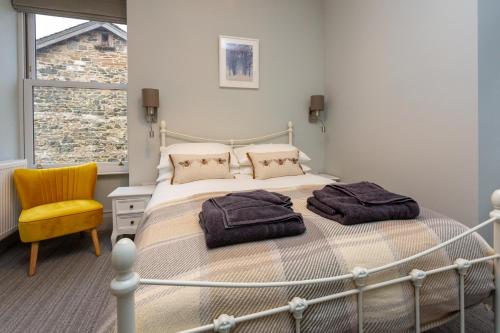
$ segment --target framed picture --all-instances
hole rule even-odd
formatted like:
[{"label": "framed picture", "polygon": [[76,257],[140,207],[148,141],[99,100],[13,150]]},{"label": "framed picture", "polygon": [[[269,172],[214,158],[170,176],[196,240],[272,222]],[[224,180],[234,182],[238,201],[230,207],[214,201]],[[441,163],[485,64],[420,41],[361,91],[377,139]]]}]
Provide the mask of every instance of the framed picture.
[{"label": "framed picture", "polygon": [[259,88],[259,40],[255,39],[244,38],[225,36],[219,36],[219,71],[220,87],[243,88],[255,89]]}]

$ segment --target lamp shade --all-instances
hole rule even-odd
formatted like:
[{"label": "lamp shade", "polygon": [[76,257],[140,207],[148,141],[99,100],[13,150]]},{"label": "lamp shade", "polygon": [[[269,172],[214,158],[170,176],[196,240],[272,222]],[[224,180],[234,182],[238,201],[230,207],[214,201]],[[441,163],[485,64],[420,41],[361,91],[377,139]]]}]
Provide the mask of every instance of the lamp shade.
[{"label": "lamp shade", "polygon": [[310,106],[310,110],[313,111],[320,111],[324,110],[324,96],[322,95],[314,95],[312,96],[311,97]]},{"label": "lamp shade", "polygon": [[142,94],[143,106],[146,107],[159,107],[159,90],[157,89],[146,88],[142,89]]}]

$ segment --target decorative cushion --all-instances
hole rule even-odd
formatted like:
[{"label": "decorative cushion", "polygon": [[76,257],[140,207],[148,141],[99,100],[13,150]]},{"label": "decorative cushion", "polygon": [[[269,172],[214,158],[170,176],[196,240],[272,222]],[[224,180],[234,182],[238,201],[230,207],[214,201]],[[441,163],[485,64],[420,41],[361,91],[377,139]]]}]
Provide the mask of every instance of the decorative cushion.
[{"label": "decorative cushion", "polygon": [[[173,171],[169,169],[165,168],[162,168],[158,170],[159,172],[156,181],[158,183],[165,181],[171,182],[172,174],[173,176]],[[235,168],[231,167],[231,174],[236,175],[236,174],[240,174],[240,168]],[[246,167],[249,170],[245,170],[246,174],[247,174],[251,175],[253,171],[252,172],[252,168],[250,166]]]},{"label": "decorative cushion", "polygon": [[218,154],[201,155],[197,154],[193,155],[177,154],[170,154],[170,159],[174,169],[171,184],[181,184],[204,179],[229,179],[233,178],[230,169],[230,162],[231,156],[229,152],[226,153]]},{"label": "decorative cushion", "polygon": [[[241,166],[238,173],[244,175],[252,175],[253,177],[253,170],[252,166]],[[312,173],[312,168],[304,164],[301,164],[302,169],[305,174]],[[233,173],[234,175],[234,172]]]},{"label": "decorative cushion", "polygon": [[266,153],[259,153],[251,152],[247,153],[249,159],[253,168],[253,179],[265,179],[277,177],[303,175],[304,173],[299,161],[299,150],[293,151],[276,152]]},{"label": "decorative cushion", "polygon": [[194,154],[200,155],[213,154],[219,154],[229,152],[231,155],[231,165],[234,169],[239,167],[238,160],[234,154],[232,147],[224,144],[218,143],[176,143],[178,144],[173,144],[166,147],[161,147],[160,149],[161,153],[160,162],[157,168],[160,170],[165,169],[168,171],[172,171],[172,165],[169,156],[171,154],[187,154],[185,155]]},{"label": "decorative cushion", "polygon": [[95,228],[102,222],[103,207],[99,202],[92,200],[70,200],[46,204],[23,210],[19,218],[19,231],[20,237],[23,242],[33,242],[52,238]]},{"label": "decorative cushion", "polygon": [[250,152],[263,153],[279,152],[292,151],[299,151],[299,159],[301,163],[312,161],[305,153],[301,151],[296,147],[292,145],[288,144],[253,144],[245,146],[236,148],[235,147],[234,152],[238,160],[240,166],[250,166],[251,164],[246,154]]}]

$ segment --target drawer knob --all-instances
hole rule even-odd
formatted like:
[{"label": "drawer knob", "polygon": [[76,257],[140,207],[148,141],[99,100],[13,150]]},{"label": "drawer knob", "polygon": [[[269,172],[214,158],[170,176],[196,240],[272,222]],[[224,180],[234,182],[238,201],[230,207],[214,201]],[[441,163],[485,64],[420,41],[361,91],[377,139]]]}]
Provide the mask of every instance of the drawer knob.
[{"label": "drawer knob", "polygon": [[131,209],[135,208],[133,207],[135,206],[131,204],[129,207]]},{"label": "drawer knob", "polygon": [[133,225],[134,225],[135,221],[130,221],[130,224]]}]

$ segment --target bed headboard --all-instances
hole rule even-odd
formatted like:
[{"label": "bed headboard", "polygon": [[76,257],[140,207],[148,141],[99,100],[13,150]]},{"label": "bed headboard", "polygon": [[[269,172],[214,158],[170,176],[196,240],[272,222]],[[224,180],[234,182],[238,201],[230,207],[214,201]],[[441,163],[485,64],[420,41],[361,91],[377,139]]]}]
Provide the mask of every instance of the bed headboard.
[{"label": "bed headboard", "polygon": [[264,135],[252,138],[240,139],[216,139],[206,138],[185,134],[167,129],[167,125],[165,120],[160,121],[160,133],[161,147],[166,147],[166,140],[167,136],[174,137],[178,139],[181,139],[192,142],[214,142],[226,144],[231,145],[232,147],[245,145],[253,143],[260,142],[282,136],[288,135],[288,143],[293,145],[293,124],[290,120],[288,123],[288,128],[285,130]]}]

